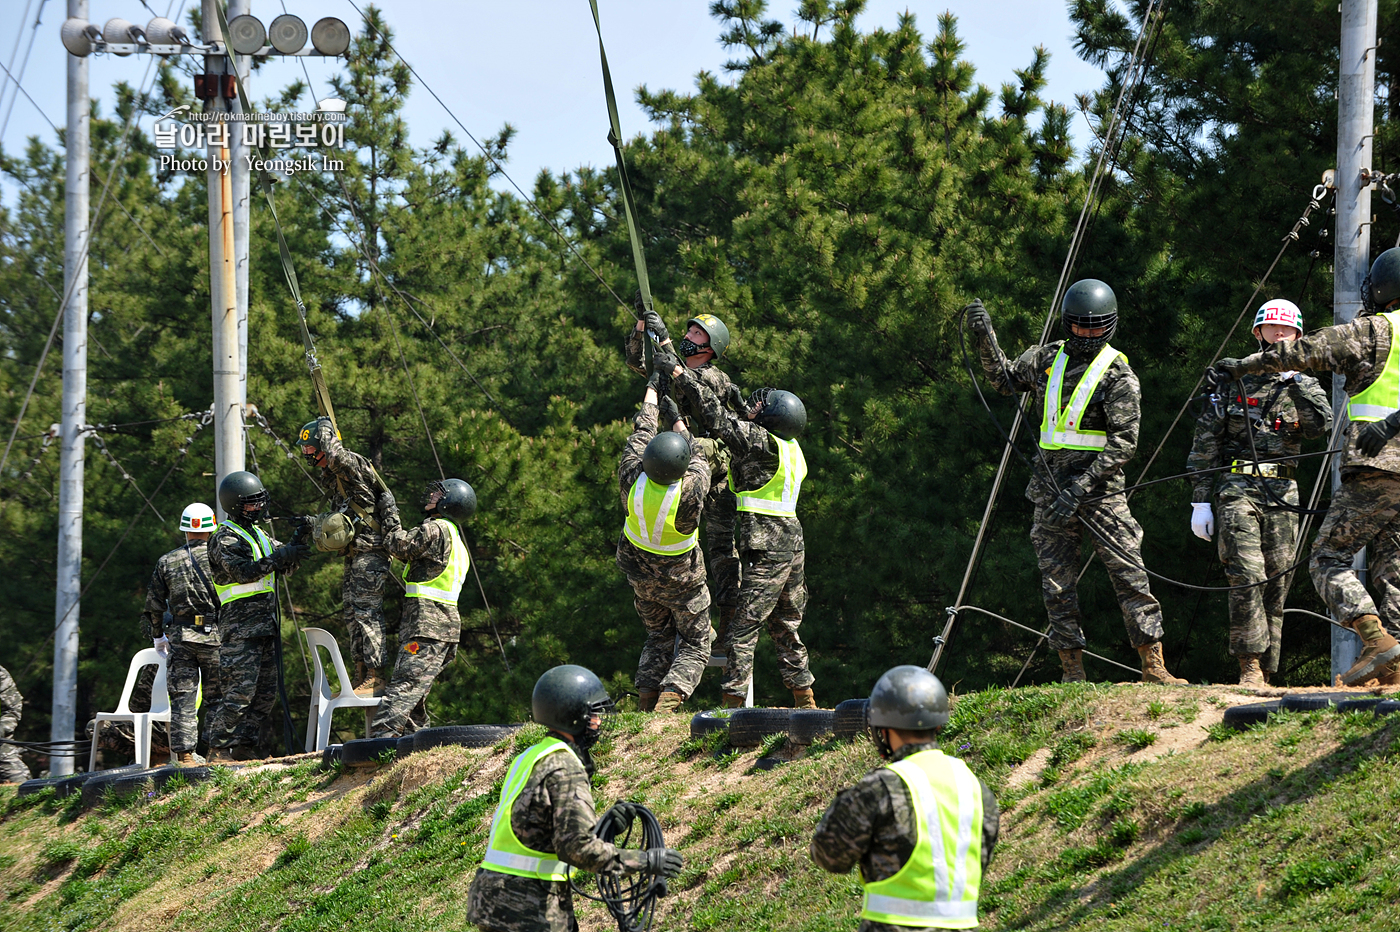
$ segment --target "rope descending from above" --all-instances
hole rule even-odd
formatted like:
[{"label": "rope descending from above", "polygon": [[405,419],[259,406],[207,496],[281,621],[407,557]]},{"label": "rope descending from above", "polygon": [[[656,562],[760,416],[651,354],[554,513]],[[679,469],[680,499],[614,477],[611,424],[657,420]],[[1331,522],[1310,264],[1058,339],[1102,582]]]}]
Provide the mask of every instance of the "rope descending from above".
[{"label": "rope descending from above", "polygon": [[[657,899],[666,895],[668,889],[666,878],[637,873],[623,877],[602,875],[595,876],[600,894],[596,896],[586,893],[570,875],[572,891],[592,901],[603,903],[617,922],[619,932],[639,932],[650,928]],[[628,847],[636,822],[641,824],[640,843],[636,846],[642,850],[665,847],[665,841],[658,821],[651,811],[639,803],[619,803],[607,810],[594,826],[594,836],[621,848]],[[635,819],[629,818],[619,806],[626,806],[635,813]]]}]

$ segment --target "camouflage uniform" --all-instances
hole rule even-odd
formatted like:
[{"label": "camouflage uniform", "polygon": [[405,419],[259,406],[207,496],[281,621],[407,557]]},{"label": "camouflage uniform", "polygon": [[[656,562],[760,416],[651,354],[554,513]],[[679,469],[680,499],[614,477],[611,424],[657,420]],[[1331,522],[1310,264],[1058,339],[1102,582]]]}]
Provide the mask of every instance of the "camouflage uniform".
[{"label": "camouflage uniform", "polygon": [[[753,657],[760,630],[765,625],[776,646],[783,683],[790,690],[810,688],[815,680],[808,667],[807,651],[798,634],[807,601],[805,581],[805,544],[799,518],[741,512],[738,525],[738,540],[743,562],[739,603],[724,643],[727,663],[722,689],[730,695],[744,695],[752,678]],[[749,420],[736,417],[702,381],[686,370],[676,381],[703,424],[729,448],[735,486],[742,490],[760,489],[777,473],[779,452],[768,431]]]},{"label": "camouflage uniform", "polygon": [[[1230,655],[1259,655],[1262,669],[1271,673],[1278,669],[1284,606],[1292,574],[1258,586],[1261,581],[1288,568],[1293,563],[1300,516],[1278,505],[1279,500],[1296,506],[1299,502],[1297,484],[1292,476],[1262,477],[1231,471],[1201,474],[1193,479],[1192,502],[1214,502],[1219,554],[1231,586],[1253,586],[1229,592]],[[1187,471],[1208,470],[1258,458],[1269,459],[1300,453],[1301,441],[1326,435],[1332,422],[1329,398],[1314,377],[1301,375],[1287,377],[1248,375],[1243,378],[1245,394],[1240,397],[1237,385],[1230,388],[1223,418],[1210,408],[1198,419]],[[1297,468],[1297,460],[1278,463],[1278,469],[1291,473]]]},{"label": "camouflage uniform", "polygon": [[[1099,532],[1088,536],[1109,574],[1122,611],[1129,640],[1136,649],[1160,640],[1163,634],[1161,605],[1150,592],[1147,574],[1140,568],[1142,531],[1128,508],[1123,468],[1135,453],[1140,421],[1140,388],[1137,376],[1121,355],[1109,366],[1086,408],[1080,429],[1107,432],[1107,447],[1098,451],[1038,449],[1026,497],[1035,504],[1031,533],[1042,577],[1042,593],[1051,627],[1050,646],[1057,650],[1082,649],[1085,645],[1076,586],[1084,524],[1076,518],[1063,527],[1047,516],[1059,490],[1075,485],[1086,492],[1077,513]],[[979,358],[988,381],[1002,394],[1029,393],[1034,400],[1027,415],[1033,419],[1042,414],[1050,369],[1064,341],[1031,347],[1014,361],[1005,356],[992,333],[978,337]],[[1067,402],[1093,358],[1069,358],[1061,389],[1062,404]]]},{"label": "camouflage uniform", "polygon": [[[846,874],[858,863],[864,883],[873,883],[891,878],[902,869],[913,853],[918,837],[912,800],[907,786],[899,775],[884,765],[871,771],[854,786],[840,791],[821,819],[810,845],[810,855],[818,867],[833,873]],[[999,806],[990,788],[979,777],[983,806],[981,861],[984,873],[990,861],[999,834]],[[862,920],[857,932],[918,932],[916,927]],[[930,744],[906,744],[892,755],[890,764],[935,746]]]},{"label": "camouflage uniform", "polygon": [[[210,749],[256,748],[263,720],[269,716],[277,699],[276,649],[280,635],[276,590],[231,601],[221,606],[219,621],[221,643],[219,655],[221,700],[207,727]],[[208,551],[212,580],[217,585],[247,584],[273,572],[269,558],[255,559],[251,548],[230,526],[232,517],[218,526],[209,542]]]},{"label": "camouflage uniform", "polygon": [[[638,691],[670,691],[687,698],[694,692],[709,661],[711,648],[710,594],[705,584],[705,569],[698,546],[674,557],[641,550],[623,534],[619,536],[615,559],[634,591],[634,605],[648,632],[635,679]],[[692,443],[692,456],[683,481],[675,523],[676,531],[686,535],[695,531],[710,490],[711,472],[708,462],[696,443]],[[644,451],[657,432],[658,405],[644,403],[635,419],[634,431],[628,439],[619,463],[619,480],[624,512],[633,485],[643,472],[642,459]],[[681,643],[676,651],[677,636]]]},{"label": "camouflage uniform", "polygon": [[[461,622],[457,605],[418,597],[404,597],[399,633],[399,650],[390,683],[373,719],[372,734],[377,737],[400,735],[425,727],[427,723],[425,700],[436,678],[444,667],[454,659],[460,636]],[[385,535],[386,551],[395,558],[408,563],[407,582],[425,582],[435,579],[447,569],[452,549],[451,539],[438,518],[430,518],[411,531],[399,529]]]},{"label": "camouflage uniform", "polygon": [[[22,715],[22,706],[23,698],[9,672],[0,666],[0,738],[12,739]],[[32,775],[28,767],[22,760],[19,748],[10,744],[0,744],[0,783],[15,783],[30,780]]]},{"label": "camouflage uniform", "polygon": [[[737,501],[727,482],[730,460],[729,453],[718,439],[708,433],[698,409],[694,408],[683,392],[672,389],[672,394],[697,446],[705,456],[711,467],[710,491],[703,508],[705,526],[703,534],[714,603],[718,610],[717,641],[722,644],[738,603],[740,587],[740,558],[735,536]],[[726,374],[711,361],[694,369],[686,367],[686,371],[701,381],[732,411],[743,414],[745,406],[743,395]],[[635,372],[646,376],[643,351],[644,331],[629,330],[625,345],[627,365]]]},{"label": "camouflage uniform", "polygon": [[[539,760],[510,811],[511,828],[520,842],[528,848],[551,854],[577,869],[613,875],[638,871],[646,867],[646,853],[632,849],[620,849],[592,835],[597,818],[588,774],[571,744],[568,752],[550,753]],[[570,932],[577,929],[569,882],[515,876],[481,867],[470,885],[467,918],[485,932]]]},{"label": "camouflage uniform", "polygon": [[[1374,458],[1363,454],[1357,444],[1360,430],[1351,424],[1341,463],[1341,483],[1332,500],[1313,546],[1310,571],[1316,589],[1337,620],[1347,623],[1367,614],[1379,615],[1388,634],[1400,636],[1400,436],[1391,439]],[[1346,376],[1346,389],[1351,396],[1366,390],[1383,372],[1391,342],[1391,324],[1382,316],[1362,316],[1344,324],[1324,328],[1295,341],[1281,342],[1246,358],[1241,371],[1251,373],[1278,372],[1294,370],[1332,371]],[[1368,546],[1370,579],[1381,596],[1380,611],[1352,566],[1356,554]]]},{"label": "camouflage uniform", "polygon": [[220,699],[218,600],[213,588],[207,541],[197,540],[169,552],[160,558],[149,582],[142,619],[152,638],[167,637],[170,641],[167,663],[167,687],[171,704],[170,749],[177,753],[195,751],[198,741],[197,706],[202,688],[206,730]]}]

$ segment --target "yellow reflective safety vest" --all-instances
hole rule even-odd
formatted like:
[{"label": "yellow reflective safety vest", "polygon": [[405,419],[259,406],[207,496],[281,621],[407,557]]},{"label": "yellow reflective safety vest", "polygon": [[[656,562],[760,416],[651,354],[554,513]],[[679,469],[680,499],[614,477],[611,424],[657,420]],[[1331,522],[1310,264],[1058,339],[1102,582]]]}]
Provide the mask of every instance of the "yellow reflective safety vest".
[{"label": "yellow reflective safety vest", "polygon": [[[270,573],[250,583],[222,585],[215,584],[216,593],[221,605],[252,596],[275,591],[275,573]],[[251,535],[234,521],[230,519],[225,521],[222,526],[232,530],[247,542],[252,549],[255,560],[272,555],[273,547],[272,542],[261,529],[255,527]]]},{"label": "yellow reflective safety vest", "polygon": [[623,531],[627,539],[640,549],[654,554],[671,556],[687,553],[695,547],[698,539],[698,527],[690,534],[683,534],[676,529],[675,522],[680,506],[683,478],[667,486],[651,481],[643,472],[634,483],[627,497],[627,515]]},{"label": "yellow reflective safety vest", "polygon": [[456,527],[451,521],[439,517],[432,519],[444,525],[451,542],[451,549],[448,563],[443,572],[433,579],[423,582],[409,582],[407,578],[412,563],[401,564],[400,577],[404,583],[406,596],[423,598],[456,606],[470,566],[469,553]]},{"label": "yellow reflective safety vest", "polygon": [[977,905],[980,886],[983,808],[980,784],[965,763],[933,748],[914,754],[889,766],[909,788],[918,835],[913,853],[899,872],[887,879],[865,884],[865,902],[860,917],[875,922],[922,927],[967,928],[977,926]]},{"label": "yellow reflective safety vest", "polygon": [[567,865],[548,852],[536,851],[525,846],[516,836],[511,825],[511,809],[527,782],[536,764],[547,755],[569,750],[567,744],[557,738],[547,737],[524,752],[513,762],[502,788],[500,801],[492,820],[487,849],[481,867],[512,875],[550,881],[568,880]]},{"label": "yellow reflective safety vest", "polygon": [[776,516],[795,517],[797,503],[802,482],[807,473],[807,465],[797,439],[785,440],[770,434],[771,439],[778,446],[779,464],[774,476],[758,490],[742,491],[736,490],[732,466],[728,476],[729,489],[736,494],[738,511]]},{"label": "yellow reflective safety vest", "polygon": [[1391,324],[1391,337],[1389,350],[1384,368],[1377,379],[1365,389],[1350,398],[1347,408],[1349,420],[1363,422],[1379,421],[1400,409],[1400,313],[1390,312],[1378,315],[1386,318]]},{"label": "yellow reflective safety vest", "polygon": [[1044,409],[1039,440],[1040,447],[1047,450],[1067,449],[1091,451],[1104,449],[1107,444],[1107,432],[1085,430],[1080,426],[1089,402],[1107,370],[1118,357],[1128,360],[1126,356],[1106,343],[1089,365],[1072,394],[1067,406],[1061,408],[1063,378],[1069,359],[1062,345],[1051,367],[1044,400]]}]

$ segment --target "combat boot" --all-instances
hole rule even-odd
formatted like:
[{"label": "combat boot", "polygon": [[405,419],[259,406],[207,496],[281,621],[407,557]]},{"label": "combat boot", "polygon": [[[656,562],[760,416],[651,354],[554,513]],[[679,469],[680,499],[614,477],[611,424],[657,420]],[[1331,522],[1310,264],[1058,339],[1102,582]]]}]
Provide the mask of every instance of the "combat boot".
[{"label": "combat boot", "polygon": [[385,694],[388,683],[385,674],[385,668],[366,668],[368,675],[362,684],[353,690],[356,696],[362,698],[381,697]]},{"label": "combat boot", "polygon": [[805,687],[792,689],[793,701],[793,709],[814,709],[818,708],[815,700],[813,691],[811,687]]},{"label": "combat boot", "polygon": [[1237,657],[1240,668],[1240,677],[1237,685],[1253,687],[1262,687],[1268,684],[1260,664],[1258,654],[1242,654]]},{"label": "combat boot", "polygon": [[723,708],[740,708],[744,707],[747,697],[726,693],[722,694],[722,704]]},{"label": "combat boot", "polygon": [[1400,685],[1400,658],[1383,667],[1379,672],[1378,684],[1381,686],[1395,686]]},{"label": "combat boot", "polygon": [[654,703],[654,711],[657,713],[672,713],[680,711],[679,707],[684,701],[685,697],[676,692],[668,691],[662,691]]},{"label": "combat boot", "polygon": [[237,763],[231,748],[211,748],[207,761],[211,765],[228,765]]},{"label": "combat boot", "polygon": [[198,754],[192,751],[178,752],[176,765],[182,767],[200,766],[206,763],[205,759]]},{"label": "combat boot", "polygon": [[1354,619],[1349,625],[1363,641],[1363,652],[1354,664],[1341,678],[1344,685],[1357,685],[1375,676],[1391,661],[1400,656],[1400,642],[1383,630],[1377,615],[1367,614]]},{"label": "combat boot", "polygon": [[1082,649],[1058,650],[1063,672],[1061,682],[1067,683],[1082,682],[1087,680],[1082,658]]},{"label": "combat boot", "polygon": [[1165,666],[1161,641],[1155,641],[1136,648],[1141,657],[1143,682],[1167,685],[1185,685],[1188,681],[1172,676]]},{"label": "combat boot", "polygon": [[660,695],[659,691],[655,690],[639,689],[638,702],[639,710],[643,712],[650,712],[655,710],[656,704]]}]

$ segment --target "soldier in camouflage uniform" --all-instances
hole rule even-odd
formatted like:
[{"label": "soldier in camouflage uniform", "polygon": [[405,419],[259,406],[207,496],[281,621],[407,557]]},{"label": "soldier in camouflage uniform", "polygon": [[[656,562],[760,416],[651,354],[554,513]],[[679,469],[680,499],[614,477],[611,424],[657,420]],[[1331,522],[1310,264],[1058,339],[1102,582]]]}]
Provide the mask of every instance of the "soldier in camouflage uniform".
[{"label": "soldier in camouflage uniform", "polygon": [[[832,873],[845,874],[858,864],[866,894],[858,932],[914,932],[919,929],[975,927],[981,878],[990,861],[999,833],[999,806],[989,787],[957,758],[946,756],[937,748],[936,738],[950,718],[947,694],[939,680],[920,666],[900,666],[886,672],[871,691],[868,714],[870,736],[887,764],[872,771],[851,788],[840,791],[818,825],[809,848],[814,863]],[[943,831],[930,835],[929,826],[939,826]]]},{"label": "soldier in camouflage uniform", "polygon": [[458,600],[470,566],[470,556],[456,523],[465,521],[476,511],[476,496],[470,485],[459,478],[428,482],[423,499],[425,520],[410,532],[401,528],[399,513],[391,495],[382,492],[378,510],[384,521],[385,547],[393,558],[405,588],[399,634],[399,653],[390,683],[372,721],[371,732],[374,737],[400,736],[428,725],[425,700],[437,676],[455,657],[461,630]]},{"label": "soldier in camouflage uniform", "polygon": [[[710,595],[705,583],[705,567],[695,542],[700,518],[710,490],[711,474],[709,463],[691,438],[670,397],[658,401],[656,386],[663,374],[657,371],[650,379],[634,428],[619,462],[619,483],[626,520],[617,544],[616,561],[634,591],[634,604],[648,633],[635,678],[642,711],[675,712],[697,687],[711,654]],[[657,421],[661,409],[671,430],[657,434]]]},{"label": "soldier in camouflage uniform", "polygon": [[220,699],[218,596],[212,580],[207,543],[217,523],[213,510],[203,503],[191,503],[181,515],[181,528],[186,538],[186,544],[161,556],[149,582],[142,619],[152,638],[157,651],[167,658],[167,687],[171,704],[170,747],[181,766],[202,763],[195,751],[200,737],[197,720],[197,703],[202,689],[206,728]]},{"label": "soldier in camouflage uniform", "polygon": [[[1295,473],[1297,462],[1279,458],[1299,454],[1302,440],[1325,436],[1331,425],[1331,402],[1315,378],[1288,371],[1280,375],[1245,375],[1241,395],[1238,383],[1222,386],[1198,420],[1187,471],[1231,469],[1201,473],[1192,480],[1193,533],[1209,542],[1218,525],[1219,551],[1230,585],[1244,587],[1229,591],[1230,653],[1240,661],[1239,685],[1262,686],[1278,668],[1284,605],[1292,574],[1263,582],[1287,569],[1293,562],[1300,515],[1280,503],[1297,507],[1299,500]],[[1299,338],[1303,328],[1302,314],[1292,302],[1279,298],[1265,303],[1257,312],[1253,333],[1264,345]],[[1255,458],[1279,461],[1253,464]]]},{"label": "soldier in camouflage uniform", "polygon": [[[1337,620],[1356,632],[1364,644],[1359,659],[1341,678],[1345,685],[1357,685],[1377,676],[1386,686],[1400,683],[1400,505],[1400,373],[1400,249],[1391,248],[1376,258],[1362,292],[1366,312],[1349,322],[1321,329],[1297,340],[1281,342],[1244,359],[1222,358],[1209,373],[1218,383],[1247,374],[1296,370],[1331,371],[1345,375],[1349,425],[1340,471],[1341,480],[1313,546],[1309,569],[1316,589]],[[1367,546],[1371,580],[1383,599],[1379,610],[1353,567],[1354,557]]]},{"label": "soldier in camouflage uniform", "polygon": [[654,310],[644,312],[635,329],[629,332],[625,347],[628,367],[646,376],[643,348],[645,331],[650,330],[660,342],[654,368],[665,373],[657,387],[659,395],[673,397],[687,422],[693,444],[702,452],[711,467],[710,493],[704,505],[704,535],[710,582],[719,617],[714,643],[723,644],[739,600],[741,565],[735,534],[737,502],[726,481],[730,459],[728,451],[718,439],[707,432],[699,412],[692,409],[683,392],[673,390],[669,373],[678,360],[734,413],[744,413],[744,395],[715,364],[725,354],[730,340],[729,329],[719,318],[705,313],[687,321],[687,331],[678,348],[673,348],[668,331]]},{"label": "soldier in camouflage uniform", "polygon": [[299,437],[303,454],[334,481],[331,511],[343,513],[355,522],[354,538],[344,552],[345,565],[341,588],[345,624],[350,637],[350,654],[355,666],[354,693],[362,697],[385,695],[389,658],[386,621],[383,611],[384,590],[389,576],[389,553],[385,550],[380,516],[374,512],[384,489],[369,459],[344,447],[329,418],[322,417],[304,426]]},{"label": "soldier in camouflage uniform", "polygon": [[291,572],[311,549],[297,540],[283,546],[256,527],[269,498],[260,480],[250,472],[231,472],[220,484],[219,501],[227,516],[208,544],[211,577],[219,597],[221,702],[208,726],[211,764],[259,757],[258,738],[263,721],[270,715],[277,698],[276,653],[280,636],[275,574]]},{"label": "soldier in camouflage uniform", "polygon": [[[5,668],[0,667],[0,738],[12,739],[22,716],[22,708],[23,698],[12,677]],[[32,775],[28,767],[22,760],[19,748],[11,744],[0,744],[0,783],[18,783],[31,779]]]},{"label": "soldier in camouflage uniform", "polygon": [[1129,639],[1141,657],[1144,682],[1183,684],[1165,668],[1161,643],[1163,631],[1161,606],[1151,592],[1141,556],[1142,530],[1127,506],[1123,468],[1135,453],[1140,423],[1140,385],[1125,356],[1107,345],[1117,324],[1116,297],[1106,283],[1084,279],[1067,289],[1060,314],[1066,340],[1033,346],[1013,361],[998,346],[989,314],[978,299],[965,309],[967,326],[977,338],[979,357],[986,377],[1001,394],[1028,393],[1035,401],[1027,417],[1042,415],[1038,453],[1026,496],[1035,505],[1031,534],[1042,576],[1043,595],[1051,628],[1050,645],[1059,652],[1065,682],[1084,681],[1083,639],[1076,583],[1084,524],[1088,525],[1093,546],[1107,568],[1122,611]]},{"label": "soldier in camouflage uniform", "polygon": [[485,857],[470,886],[467,918],[484,932],[574,932],[578,929],[567,871],[568,866],[610,876],[639,873],[672,878],[683,868],[682,856],[671,848],[621,849],[593,835],[597,817],[590,784],[593,766],[590,750],[600,734],[601,717],[612,705],[599,679],[585,668],[567,664],[547,671],[536,684],[532,698],[534,720],[550,729],[544,739],[517,757],[508,773],[492,823]]},{"label": "soldier in camouflage uniform", "polygon": [[789,392],[764,388],[747,399],[745,418],[735,416],[700,378],[678,368],[671,373],[708,431],[722,440],[732,456],[728,482],[737,498],[742,575],[739,602],[725,644],[727,664],[722,685],[724,703],[732,708],[743,704],[752,675],[753,657],[760,630],[765,624],[777,650],[782,680],[793,694],[794,708],[816,708],[806,649],[798,634],[807,600],[805,581],[805,540],[796,508],[806,463],[797,440],[806,424],[806,412],[800,400]]}]

